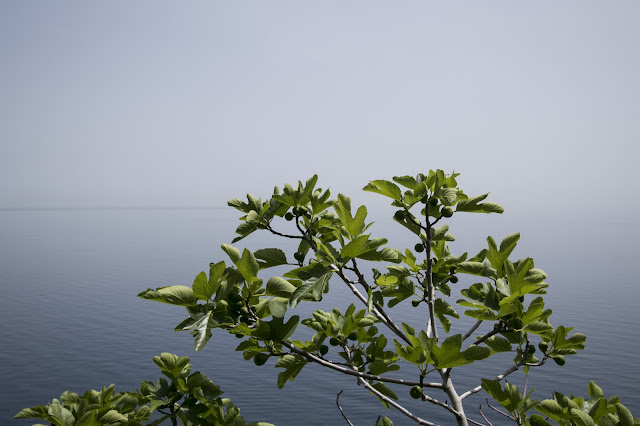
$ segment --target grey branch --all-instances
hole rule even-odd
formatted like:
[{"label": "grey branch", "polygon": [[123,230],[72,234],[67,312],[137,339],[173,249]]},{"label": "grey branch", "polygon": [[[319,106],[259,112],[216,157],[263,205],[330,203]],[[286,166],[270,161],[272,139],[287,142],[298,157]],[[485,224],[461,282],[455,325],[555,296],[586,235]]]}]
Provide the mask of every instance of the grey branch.
[{"label": "grey branch", "polygon": [[478,320],[471,328],[462,338],[463,341],[470,337],[476,329],[480,326],[483,321],[482,320]]},{"label": "grey branch", "polygon": [[493,425],[487,418],[482,411],[482,407],[480,404],[479,409],[480,414],[487,423],[489,426],[493,426]]},{"label": "grey branch", "polygon": [[423,387],[436,388],[442,389],[442,384],[438,383],[432,383],[428,382],[422,384],[418,381],[412,381],[394,378],[379,376],[360,372],[360,371],[342,367],[324,359],[320,358],[313,354],[301,349],[290,343],[285,341],[280,342],[293,352],[306,358],[311,361],[328,368],[332,369],[341,373],[369,380],[373,380],[390,383],[408,386],[422,385]]},{"label": "grey branch", "polygon": [[[368,390],[379,398],[384,401],[404,415],[410,418],[417,423],[421,425],[432,426],[438,426],[437,424],[430,422],[419,417],[415,415],[409,411],[404,407],[397,403],[392,399],[383,394],[376,389],[365,380],[361,377],[358,377],[358,381]],[[351,354],[347,346],[343,346],[349,360],[351,360]],[[356,369],[356,367],[354,366],[351,368]]]},{"label": "grey branch", "polygon": [[[518,370],[519,367],[523,365],[523,360],[521,360],[512,366],[501,374],[497,376],[494,380],[501,380],[509,375],[514,372]],[[473,394],[474,394],[482,390],[482,386],[480,385],[460,395],[460,399],[462,400]]]},{"label": "grey branch", "polygon": [[350,420],[348,418],[340,405],[339,400],[341,393],[342,395],[343,390],[342,390],[337,394],[336,401],[336,405],[337,405],[342,416],[345,420],[350,426],[354,426]]}]

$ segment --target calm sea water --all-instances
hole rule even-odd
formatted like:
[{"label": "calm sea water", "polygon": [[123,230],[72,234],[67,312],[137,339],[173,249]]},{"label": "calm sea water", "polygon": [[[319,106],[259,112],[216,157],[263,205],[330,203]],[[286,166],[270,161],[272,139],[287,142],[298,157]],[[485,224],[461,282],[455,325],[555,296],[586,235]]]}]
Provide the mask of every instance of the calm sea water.
[{"label": "calm sea water", "polygon": [[[235,348],[239,340],[217,332],[203,351],[195,353],[191,335],[171,331],[185,316],[182,308],[137,299],[135,295],[146,288],[172,284],[190,284],[197,273],[207,268],[210,261],[226,259],[219,245],[232,239],[238,215],[229,209],[101,209],[93,210],[0,210],[0,371],[3,382],[0,388],[0,424],[30,424],[11,418],[22,408],[46,403],[66,390],[79,392],[115,382],[117,390],[135,389],[142,379],[152,380],[160,376],[152,357],[165,351],[191,356],[194,369],[202,371],[224,390],[249,421],[265,420],[280,425],[331,425],[344,423],[335,404],[336,394],[344,388],[340,402],[355,425],[372,425],[379,414],[390,416],[398,425],[409,424],[401,415],[387,411],[352,379],[312,365],[305,368],[298,378],[278,391],[273,361],[260,368],[243,360]],[[452,246],[455,253],[465,250],[474,253],[484,247],[487,234],[500,239],[511,232],[520,231],[523,237],[515,255],[532,257],[549,275],[550,288],[547,303],[554,310],[553,323],[572,326],[588,335],[586,351],[570,358],[562,369],[553,363],[532,372],[529,384],[539,399],[549,398],[552,390],[585,395],[589,378],[595,379],[608,395],[618,394],[636,416],[640,415],[640,404],[638,356],[640,338],[635,247],[640,235],[638,221],[601,222],[594,228],[592,223],[581,219],[551,220],[480,215],[453,221],[451,232],[459,238]],[[475,364],[457,375],[458,392],[476,385],[480,377],[493,377],[511,362],[503,359],[504,365]],[[379,236],[390,236],[392,247],[412,246],[414,242],[404,238],[402,230],[382,219],[393,212],[381,211],[372,232]],[[303,314],[319,307],[326,309],[335,305],[344,309],[351,300],[349,294],[336,281],[323,304],[303,307]],[[409,408],[426,419],[451,425],[451,418],[428,404],[410,403]],[[266,235],[259,235],[237,244],[253,249],[284,244]],[[398,310],[399,319],[418,326],[423,320],[406,302]],[[472,418],[479,418],[476,407],[485,399],[480,393],[466,408]],[[512,382],[522,384],[525,379],[520,371],[509,377]],[[494,424],[501,424],[501,418],[493,416]]]}]

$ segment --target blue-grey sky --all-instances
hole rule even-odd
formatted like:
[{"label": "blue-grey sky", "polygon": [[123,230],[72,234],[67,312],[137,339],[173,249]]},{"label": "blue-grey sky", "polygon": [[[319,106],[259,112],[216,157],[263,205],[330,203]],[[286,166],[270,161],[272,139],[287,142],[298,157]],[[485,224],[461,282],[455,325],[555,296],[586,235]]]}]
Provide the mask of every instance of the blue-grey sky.
[{"label": "blue-grey sky", "polygon": [[368,180],[441,168],[462,172],[461,183],[468,193],[492,191],[494,200],[523,211],[544,212],[554,203],[559,212],[604,212],[614,205],[636,213],[639,207],[638,166],[640,118],[640,1],[455,1],[189,1],[14,1],[0,2],[0,208],[35,207],[156,206],[223,206],[227,199],[247,192],[268,195],[274,185],[319,174],[321,185],[356,196]]}]

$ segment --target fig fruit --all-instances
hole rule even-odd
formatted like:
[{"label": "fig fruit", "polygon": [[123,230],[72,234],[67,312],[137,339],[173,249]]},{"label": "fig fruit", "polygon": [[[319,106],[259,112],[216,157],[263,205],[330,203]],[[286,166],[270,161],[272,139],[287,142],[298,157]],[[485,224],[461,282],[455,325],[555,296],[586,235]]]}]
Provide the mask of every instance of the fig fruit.
[{"label": "fig fruit", "polygon": [[424,251],[424,245],[421,243],[419,243],[415,245],[414,248],[416,252],[420,253]]},{"label": "fig fruit", "polygon": [[399,210],[395,212],[394,217],[397,221],[402,221],[405,217],[406,214],[404,210]]},{"label": "fig fruit", "polygon": [[451,207],[447,206],[446,206],[442,208],[440,213],[441,213],[442,216],[448,218],[452,216],[454,211],[453,210]]},{"label": "fig fruit", "polygon": [[457,283],[459,279],[458,278],[457,276],[451,276],[450,278],[450,282],[455,283]]},{"label": "fig fruit", "polygon": [[335,346],[339,345],[340,343],[340,341],[335,337],[331,337],[329,341],[330,345]]},{"label": "fig fruit", "polygon": [[557,365],[562,366],[566,363],[564,356],[560,355],[555,355],[551,357]]},{"label": "fig fruit", "polygon": [[294,216],[293,213],[289,212],[287,212],[284,217],[285,219],[285,220],[289,221],[293,220]]},{"label": "fig fruit", "polygon": [[410,389],[410,396],[414,399],[418,399],[422,398],[423,394],[422,388],[420,386],[416,385]]},{"label": "fig fruit", "polygon": [[352,332],[347,336],[348,339],[353,341],[357,340],[358,336],[356,331]]},{"label": "fig fruit", "polygon": [[319,351],[321,355],[325,355],[327,354],[329,349],[327,345],[322,345],[321,347],[320,345]]},{"label": "fig fruit", "polygon": [[265,353],[258,353],[254,358],[254,364],[258,366],[264,365],[267,361],[269,359],[269,355]]},{"label": "fig fruit", "polygon": [[422,301],[415,299],[417,300],[412,300],[411,303],[413,307],[418,307],[421,302]]}]

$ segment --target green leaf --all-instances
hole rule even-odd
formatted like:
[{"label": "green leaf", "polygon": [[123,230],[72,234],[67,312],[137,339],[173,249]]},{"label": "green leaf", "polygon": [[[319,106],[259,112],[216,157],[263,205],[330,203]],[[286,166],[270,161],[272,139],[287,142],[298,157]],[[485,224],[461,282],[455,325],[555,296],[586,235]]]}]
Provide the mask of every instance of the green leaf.
[{"label": "green leaf", "polygon": [[572,328],[566,328],[563,326],[559,326],[553,338],[554,349],[569,349],[582,350],[585,346],[586,336],[580,333],[576,333],[567,340],[566,335]]},{"label": "green leaf", "polygon": [[350,259],[355,258],[369,250],[368,245],[369,235],[362,235],[353,239],[341,249],[340,253],[340,257],[346,261]]},{"label": "green leaf", "polygon": [[264,269],[276,266],[288,264],[285,253],[281,249],[275,248],[268,248],[264,249],[261,249],[254,252],[254,256],[258,261],[260,269]]},{"label": "green leaf", "polygon": [[200,272],[196,277],[193,284],[192,288],[194,296],[195,297],[200,300],[209,300],[214,292],[213,287],[213,283],[208,282],[207,276],[205,272]]},{"label": "green leaf", "polygon": [[504,210],[499,204],[491,202],[487,202],[482,204],[479,203],[488,197],[489,193],[478,196],[469,198],[466,200],[462,200],[457,203],[456,211],[470,212],[475,213],[503,213]]},{"label": "green leaf", "polygon": [[272,316],[280,318],[283,318],[286,313],[287,307],[286,309],[286,305],[279,301],[275,299],[274,299],[269,302],[269,309],[270,311]]},{"label": "green leaf", "polygon": [[328,272],[318,277],[311,277],[295,290],[291,295],[289,299],[289,307],[294,308],[302,299],[310,297],[312,300],[319,301],[322,299],[322,294],[327,292],[329,280],[333,273],[332,272]]},{"label": "green leaf", "polygon": [[257,280],[257,275],[260,268],[258,263],[252,253],[248,249],[244,249],[242,256],[235,264],[238,269],[247,282],[250,283]]},{"label": "green leaf", "polygon": [[373,180],[363,188],[363,190],[380,194],[391,198],[399,202],[401,201],[402,195],[400,188],[392,182],[384,180]]},{"label": "green leaf", "polygon": [[441,198],[443,202],[443,204],[447,206],[451,206],[455,204],[457,200],[457,196],[458,190],[457,188],[444,188],[441,194]]},{"label": "green leaf", "polygon": [[574,421],[577,426],[596,426],[596,425],[592,418],[588,414],[583,411],[575,408],[570,410],[572,420]]},{"label": "green leaf", "polygon": [[551,423],[547,422],[542,416],[535,414],[530,417],[529,421],[531,426],[552,426]]},{"label": "green leaf", "polygon": [[440,321],[442,325],[445,332],[448,333],[450,328],[451,322],[445,315],[453,317],[457,319],[460,317],[456,312],[444,299],[439,298],[435,300],[434,310],[436,315]]},{"label": "green leaf", "polygon": [[[378,382],[374,384],[373,383],[372,387],[382,394],[388,398],[395,400],[398,400],[398,398],[394,391],[383,383],[382,382]],[[386,402],[381,398],[379,398],[383,405],[388,409],[390,408],[389,404]]]},{"label": "green leaf", "polygon": [[462,343],[462,337],[459,333],[455,335],[450,336],[443,342],[441,347],[435,346],[431,349],[431,356],[434,360],[437,368],[451,368],[469,364],[476,360],[485,358],[490,355],[490,351],[488,348],[473,346],[466,350],[462,353],[460,350]]},{"label": "green leaf", "polygon": [[563,407],[554,400],[547,399],[541,402],[535,407],[537,411],[541,412],[541,413],[555,421],[560,421],[558,420],[568,417],[564,413]]},{"label": "green leaf", "polygon": [[283,387],[287,380],[292,381],[299,373],[302,369],[307,363],[306,359],[301,356],[292,354],[288,354],[281,357],[276,363],[275,368],[283,368],[286,370],[278,374],[277,384],[279,389]]},{"label": "green leaf", "polygon": [[169,353],[163,353],[159,356],[153,357],[153,361],[160,369],[163,374],[173,381],[176,381],[180,378],[184,378],[188,376],[191,368],[189,357],[182,357]]},{"label": "green leaf", "polygon": [[393,180],[401,185],[405,186],[407,188],[412,190],[416,187],[418,183],[415,178],[411,176],[406,175],[404,176],[395,176],[394,175]]},{"label": "green leaf", "polygon": [[30,408],[26,408],[22,410],[14,416],[15,419],[36,418],[40,418],[45,419],[48,415],[46,406],[37,406]]},{"label": "green leaf", "polygon": [[591,380],[588,385],[588,392],[591,398],[591,399],[595,399],[603,397],[603,392],[601,388],[592,380]]},{"label": "green leaf", "polygon": [[240,253],[238,249],[230,245],[226,244],[222,244],[221,247],[227,254],[234,264],[240,260]]},{"label": "green leaf", "polygon": [[376,423],[374,426],[393,426],[393,423],[387,416],[383,417],[378,421]]},{"label": "green leaf", "polygon": [[53,417],[53,422],[58,426],[74,426],[75,422],[75,418],[71,412],[60,404],[50,404],[48,410],[48,414]]},{"label": "green leaf", "polygon": [[269,279],[266,286],[266,294],[270,296],[282,297],[288,299],[291,295],[296,289],[296,287],[288,281],[283,278],[275,276]]},{"label": "green leaf", "polygon": [[151,300],[164,303],[182,306],[188,306],[195,305],[197,301],[191,288],[180,285],[162,287],[155,290],[151,289],[147,289],[136,296],[142,299]]},{"label": "green leaf", "polygon": [[508,339],[500,336],[492,336],[484,341],[485,344],[495,352],[507,352],[511,351],[512,346]]},{"label": "green leaf", "polygon": [[197,351],[201,350],[212,336],[212,330],[216,325],[216,324],[212,317],[212,311],[209,311],[200,317],[191,324],[182,326],[182,330],[192,330],[192,335],[195,335],[194,346],[195,350]]},{"label": "green leaf", "polygon": [[623,405],[619,403],[618,402],[615,406],[618,417],[622,426],[633,426],[634,424],[634,419],[630,411]]}]

